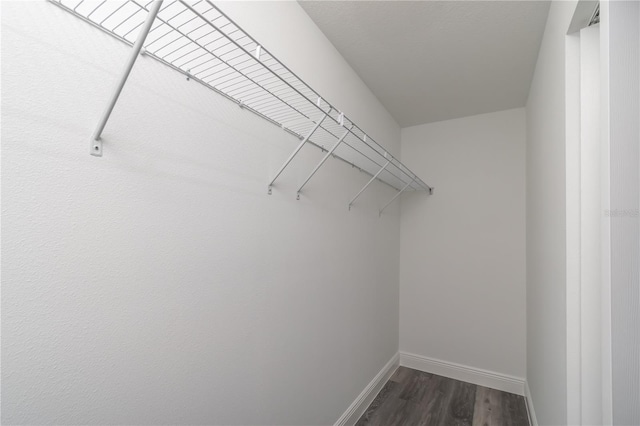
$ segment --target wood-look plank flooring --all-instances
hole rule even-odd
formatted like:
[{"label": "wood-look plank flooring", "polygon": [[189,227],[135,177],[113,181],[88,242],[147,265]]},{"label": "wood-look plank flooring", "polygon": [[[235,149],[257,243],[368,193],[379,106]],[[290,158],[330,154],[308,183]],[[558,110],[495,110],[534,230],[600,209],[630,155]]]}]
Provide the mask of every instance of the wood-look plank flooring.
[{"label": "wood-look plank flooring", "polygon": [[524,398],[520,396],[404,367],[399,367],[379,393],[356,424],[356,426],[489,426],[529,426]]}]

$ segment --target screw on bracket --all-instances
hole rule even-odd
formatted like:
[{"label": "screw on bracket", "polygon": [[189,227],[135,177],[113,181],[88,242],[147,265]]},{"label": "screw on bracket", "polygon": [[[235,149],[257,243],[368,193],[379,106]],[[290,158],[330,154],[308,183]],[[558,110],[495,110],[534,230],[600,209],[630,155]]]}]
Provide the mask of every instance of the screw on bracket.
[{"label": "screw on bracket", "polygon": [[102,155],[102,142],[101,138],[96,140],[92,140],[90,151],[90,154],[94,156],[101,157]]}]

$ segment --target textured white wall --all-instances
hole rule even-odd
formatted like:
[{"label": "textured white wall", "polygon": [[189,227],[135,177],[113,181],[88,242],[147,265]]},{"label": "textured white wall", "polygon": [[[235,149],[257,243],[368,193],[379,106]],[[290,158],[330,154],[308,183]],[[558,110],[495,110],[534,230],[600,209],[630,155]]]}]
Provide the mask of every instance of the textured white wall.
[{"label": "textured white wall", "polygon": [[566,213],[567,201],[565,185],[566,181],[565,94],[565,39],[577,2],[573,1],[560,1],[552,3],[527,103],[527,150],[526,154],[527,170],[527,297],[527,378],[538,422],[542,425],[558,425],[567,423],[567,303]]},{"label": "textured white wall", "polygon": [[401,208],[400,347],[403,351],[518,377],[525,376],[525,112],[520,108],[494,113],[474,116],[402,129],[402,158],[406,164],[436,188],[433,196],[405,196]]},{"label": "textured white wall", "polygon": [[[376,183],[349,213],[346,202],[369,178],[338,161],[329,161],[305,190],[303,200],[295,201],[295,188],[322,155],[317,149],[308,147],[283,175],[272,197],[266,194],[266,182],[299,141],[281,130],[149,58],[140,58],[104,133],[104,158],[88,156],[88,140],[130,48],[46,2],[2,2],[2,422],[8,424],[329,424],[334,422],[398,349],[399,210],[396,204],[380,219],[376,211],[395,191]],[[328,98],[393,151],[399,150],[399,128],[295,2],[223,5],[228,12]]]}]

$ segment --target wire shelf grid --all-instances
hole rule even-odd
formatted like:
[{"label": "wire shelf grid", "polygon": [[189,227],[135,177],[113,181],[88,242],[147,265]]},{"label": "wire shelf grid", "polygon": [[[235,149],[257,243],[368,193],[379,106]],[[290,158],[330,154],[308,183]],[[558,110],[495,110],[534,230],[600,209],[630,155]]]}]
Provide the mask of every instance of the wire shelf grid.
[{"label": "wire shelf grid", "polygon": [[[168,0],[163,3],[144,43],[143,52],[155,58],[264,118],[303,140],[321,119],[323,121],[310,136],[308,141],[325,151],[331,150],[333,156],[342,160],[398,190],[432,190],[428,185],[390,154],[340,111],[329,103],[214,5],[210,0]],[[48,0],[126,43],[133,45],[153,2],[148,0]]]}]

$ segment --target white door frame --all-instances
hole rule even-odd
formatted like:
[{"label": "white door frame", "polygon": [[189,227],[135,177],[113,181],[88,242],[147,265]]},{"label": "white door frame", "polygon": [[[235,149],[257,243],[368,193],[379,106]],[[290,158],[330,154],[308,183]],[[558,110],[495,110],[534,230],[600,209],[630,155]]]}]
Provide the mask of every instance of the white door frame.
[{"label": "white door frame", "polygon": [[586,27],[596,4],[592,1],[580,1],[570,28],[574,31],[567,35],[565,48],[566,60],[566,256],[567,362],[567,423],[571,425],[594,424],[612,424],[611,398],[610,256],[610,233],[609,218],[605,213],[609,211],[608,40],[608,3],[602,1],[600,13],[600,24]]}]

